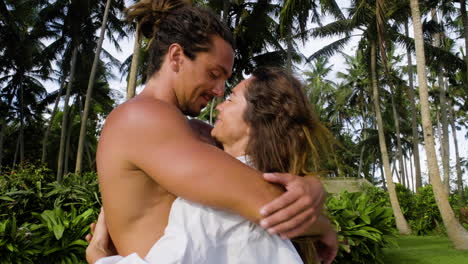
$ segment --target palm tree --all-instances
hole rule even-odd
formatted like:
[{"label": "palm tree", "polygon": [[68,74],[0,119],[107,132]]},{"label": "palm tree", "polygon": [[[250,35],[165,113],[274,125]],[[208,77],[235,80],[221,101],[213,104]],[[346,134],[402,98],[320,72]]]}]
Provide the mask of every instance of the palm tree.
[{"label": "palm tree", "polygon": [[465,67],[466,71],[465,72],[466,80],[467,80],[465,85],[468,87],[468,16],[466,8],[466,0],[459,0],[460,4],[460,14],[462,19],[463,27],[463,33],[465,48],[465,54],[464,58],[465,62]]},{"label": "palm tree", "polygon": [[74,82],[75,71],[76,67],[76,63],[78,55],[78,48],[76,45],[73,50],[72,58],[70,64],[70,76],[68,82],[64,103],[64,111],[62,121],[62,126],[60,140],[59,154],[58,158],[57,169],[57,182],[61,183],[63,176],[63,167],[65,156],[64,157],[66,142],[66,132],[67,134],[66,128],[68,123],[69,109],[69,101],[71,93],[72,86]]},{"label": "palm tree", "polygon": [[139,63],[141,44],[141,38],[139,33],[140,29],[139,24],[140,23],[136,22],[134,45],[134,48],[132,56],[131,66],[129,75],[128,80],[127,93],[126,98],[127,100],[135,96],[136,89],[137,83],[137,73],[138,67],[140,63]]},{"label": "palm tree", "polygon": [[456,249],[468,249],[468,232],[460,224],[456,218],[452,209],[448,201],[448,195],[441,181],[439,171],[436,153],[431,119],[430,118],[427,82],[424,42],[418,0],[410,0],[414,31],[416,51],[417,67],[421,108],[421,112],[423,132],[428,163],[429,174],[433,188],[436,201],[449,237],[452,241]]},{"label": "palm tree", "polygon": [[454,112],[450,102],[450,100],[448,104],[449,112],[448,110],[450,124],[451,126],[452,134],[454,145],[456,162],[455,167],[456,165],[457,181],[457,188],[459,197],[459,201],[462,202],[463,200],[463,185],[462,172],[461,168],[459,151],[458,146],[458,142],[456,134],[457,129],[456,131]]},{"label": "palm tree", "polygon": [[[436,70],[439,88],[439,99],[441,123],[442,128],[441,132],[441,153],[443,169],[443,175],[445,187],[447,192],[450,193],[450,158],[448,130],[447,109],[446,91],[444,78],[443,73],[443,68],[439,64]],[[438,47],[442,47],[444,38],[442,32],[437,33],[433,34],[434,42],[434,46]],[[431,14],[432,12],[432,18],[435,23],[439,24],[437,13],[437,9],[433,8]]]},{"label": "palm tree", "polygon": [[12,2],[6,2],[2,1],[0,4],[0,15],[2,18],[1,28],[2,44],[0,44],[0,51],[2,55],[2,63],[0,63],[0,72],[5,73],[0,80],[0,84],[3,83],[6,85],[2,88],[2,93],[7,102],[2,102],[3,107],[1,125],[2,123],[2,141],[5,130],[8,125],[6,118],[10,115],[16,116],[19,121],[18,151],[21,164],[25,158],[25,146],[24,129],[27,124],[28,115],[34,115],[35,106],[29,104],[29,98],[41,98],[45,93],[45,89],[38,79],[45,79],[49,72],[50,68],[50,64],[41,57],[44,46],[39,39],[43,37],[47,37],[49,32],[38,26],[36,22],[38,15],[37,10],[43,5],[41,1],[33,0],[28,1]]},{"label": "palm tree", "polygon": [[75,170],[77,174],[81,173],[82,167],[83,152],[85,136],[86,136],[86,127],[90,108],[92,92],[93,88],[100,55],[106,29],[107,20],[110,8],[111,0],[107,0],[101,27],[100,32],[100,36],[98,41],[97,48],[94,59],[90,75],[89,80],[84,110],[82,116],[79,141],[78,145],[77,158]]},{"label": "palm tree", "polygon": [[[392,45],[388,45],[388,54],[384,68],[384,72],[382,75],[386,77],[383,79],[390,88],[390,98],[392,109],[393,118],[395,131],[395,136],[397,144],[396,159],[398,162],[399,171],[398,173],[401,177],[401,182],[406,188],[407,184],[407,177],[403,160],[403,149],[402,142],[400,125],[402,120],[400,121],[401,116],[400,112],[408,112],[405,108],[406,105],[404,99],[397,95],[401,94],[400,88],[404,86],[404,82],[401,77],[399,72],[395,65],[402,62],[402,56],[396,55],[396,50]],[[399,109],[405,111],[397,111],[395,100],[396,96],[400,105]]]},{"label": "palm tree", "polygon": [[[69,65],[72,58],[73,50],[78,47],[78,58],[89,49],[86,47],[95,45],[95,39],[94,35],[97,29],[97,25],[96,20],[102,17],[101,11],[102,1],[90,2],[84,5],[81,1],[75,1],[62,0],[47,4],[49,5],[40,11],[41,20],[45,21],[44,26],[54,32],[52,36],[54,40],[49,46],[45,48],[43,55],[51,61],[55,60],[62,69],[60,79],[63,83],[71,73]],[[123,29],[124,22],[118,18],[120,10],[123,9],[123,1],[115,1],[109,14],[109,22],[106,28],[112,28],[112,34],[107,30],[110,42],[119,48],[119,44],[115,36],[125,37],[126,33]],[[69,82],[71,95],[79,95],[78,87]],[[43,153],[46,153],[48,146],[48,139],[49,133],[45,133],[43,141],[44,148]],[[114,65],[117,61],[104,50],[104,54]],[[61,144],[63,149],[66,144],[64,139]],[[58,157],[59,163],[65,159],[62,157]],[[52,112],[51,120],[54,120],[54,112]],[[62,129],[66,130],[67,126],[62,126]],[[56,96],[62,96],[61,91]],[[57,151],[64,155],[64,151]],[[68,115],[62,115],[64,119]],[[47,160],[45,154],[43,160]],[[79,59],[74,61],[81,61]],[[62,165],[57,167],[64,167]]]},{"label": "palm tree", "polygon": [[[409,46],[406,47],[407,60],[408,66],[407,65],[408,73],[409,85],[408,92],[410,100],[410,105],[412,133],[412,149],[414,162],[415,174],[415,184],[416,192],[422,186],[421,167],[420,163],[419,150],[419,135],[418,128],[417,111],[413,80],[414,75],[413,72],[413,66],[412,61],[411,50]],[[405,37],[409,38],[408,22],[406,18],[404,22],[405,32]]]},{"label": "palm tree", "polygon": [[[336,35],[344,35],[344,37],[323,48],[312,55],[309,59],[325,55],[330,56],[347,44],[354,35],[353,31],[358,30],[362,32],[361,36],[360,47],[365,49],[370,58],[371,85],[373,93],[374,110],[376,117],[379,135],[379,142],[387,185],[393,210],[396,220],[397,228],[401,234],[408,234],[411,232],[408,224],[401,211],[393,182],[387,148],[385,140],[383,122],[380,110],[380,103],[379,90],[377,77],[377,46],[379,46],[381,57],[385,64],[385,50],[383,36],[386,30],[391,28],[388,24],[389,17],[386,12],[386,4],[379,0],[371,5],[366,0],[352,1],[353,6],[350,9],[350,17],[346,19],[336,21],[324,26],[318,28],[313,31],[313,36],[325,37]],[[393,14],[398,12],[392,9]]]},{"label": "palm tree", "polygon": [[377,44],[375,40],[371,40],[371,75],[373,95],[374,106],[376,117],[378,129],[379,137],[379,142],[382,158],[388,191],[389,191],[390,199],[392,207],[395,217],[396,224],[400,234],[410,234],[411,230],[402,213],[395,190],[395,186],[393,182],[387,148],[385,140],[384,129],[383,122],[380,109],[380,102],[379,89],[377,81]]}]

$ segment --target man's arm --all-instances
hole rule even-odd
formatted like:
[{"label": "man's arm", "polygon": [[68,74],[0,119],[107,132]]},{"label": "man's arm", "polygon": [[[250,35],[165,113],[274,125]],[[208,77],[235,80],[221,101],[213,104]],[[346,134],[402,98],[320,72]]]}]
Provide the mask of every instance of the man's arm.
[{"label": "man's arm", "polygon": [[[323,205],[326,197],[326,193],[320,180],[316,175],[308,175],[304,177],[289,174],[271,173],[264,173],[264,179],[270,182],[282,185],[287,191],[280,196],[262,207],[261,213],[264,217],[260,223],[272,233],[278,233],[284,237],[291,238],[295,237],[315,234],[316,230],[321,230],[320,223],[315,223],[322,212]],[[202,141],[216,146],[215,142],[210,133],[213,127],[205,122],[195,119],[190,119],[189,123],[194,132]]]},{"label": "man's arm", "polygon": [[264,181],[261,173],[238,161],[221,150],[200,141],[192,131],[186,119],[175,107],[159,101],[144,99],[124,109],[125,113],[114,116],[123,119],[109,122],[113,126],[106,129],[117,129],[122,135],[122,139],[128,139],[123,143],[127,160],[143,171],[168,191],[176,195],[195,202],[232,211],[254,222],[258,222],[261,217],[260,208],[280,195],[283,191],[278,187]]}]

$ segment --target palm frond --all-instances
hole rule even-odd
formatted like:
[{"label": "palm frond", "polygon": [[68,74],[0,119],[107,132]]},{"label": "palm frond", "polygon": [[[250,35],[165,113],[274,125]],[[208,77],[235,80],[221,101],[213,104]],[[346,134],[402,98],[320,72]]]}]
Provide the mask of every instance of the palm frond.
[{"label": "palm frond", "polygon": [[350,34],[354,29],[355,27],[354,21],[351,19],[346,19],[344,20],[339,20],[328,24],[323,26],[312,29],[310,33],[312,37],[327,38],[325,37],[341,36]]},{"label": "palm frond", "polygon": [[352,37],[351,36],[347,36],[334,42],[328,45],[327,45],[310,56],[307,59],[308,62],[319,57],[329,57],[334,55],[338,51],[343,49],[348,43]]}]

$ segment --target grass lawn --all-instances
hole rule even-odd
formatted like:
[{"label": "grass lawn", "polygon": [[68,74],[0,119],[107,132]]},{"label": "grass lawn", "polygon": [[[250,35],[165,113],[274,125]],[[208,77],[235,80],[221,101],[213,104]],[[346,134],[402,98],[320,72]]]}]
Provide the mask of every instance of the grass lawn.
[{"label": "grass lawn", "polygon": [[404,236],[396,238],[397,247],[384,249],[385,255],[384,263],[387,264],[464,264],[468,263],[468,251],[459,251],[454,249],[450,241],[446,237],[432,236]]}]

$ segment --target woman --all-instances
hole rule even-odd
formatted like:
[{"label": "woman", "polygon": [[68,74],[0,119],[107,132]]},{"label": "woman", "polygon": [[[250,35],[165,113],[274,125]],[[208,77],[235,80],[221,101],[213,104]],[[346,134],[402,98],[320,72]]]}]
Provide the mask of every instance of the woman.
[{"label": "woman", "polygon": [[[325,154],[328,137],[328,133],[312,114],[300,82],[291,75],[280,69],[266,68],[255,71],[252,77],[237,85],[228,99],[217,107],[219,114],[211,135],[222,144],[224,151],[249,165],[266,172],[285,172],[302,175],[319,170],[320,158]],[[101,259],[96,263],[252,263],[303,263],[292,242],[270,234],[262,228],[234,214],[211,208],[177,198],[172,206],[168,224],[163,237],[157,241],[144,260],[135,254],[125,257],[113,257]],[[322,216],[309,234],[318,236],[318,240],[329,247],[319,252],[320,257],[329,264],[334,258],[337,250],[336,235],[328,220]],[[298,248],[305,263],[312,263],[314,256],[305,254],[313,252],[310,241],[304,245]]]}]

